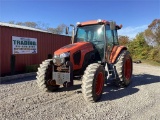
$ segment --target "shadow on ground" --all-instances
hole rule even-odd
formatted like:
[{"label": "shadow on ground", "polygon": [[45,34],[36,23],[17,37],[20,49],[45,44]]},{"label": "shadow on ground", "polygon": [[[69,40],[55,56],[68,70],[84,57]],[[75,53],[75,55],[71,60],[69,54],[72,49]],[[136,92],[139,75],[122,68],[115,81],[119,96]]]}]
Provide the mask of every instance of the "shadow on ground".
[{"label": "shadow on ground", "polygon": [[[113,100],[117,99],[130,95],[137,93],[139,90],[139,89],[135,87],[149,84],[156,83],[160,82],[160,76],[156,76],[147,74],[140,74],[138,75],[134,75],[132,76],[132,80],[131,84],[127,87],[123,88],[116,87],[113,82],[112,80],[111,82],[111,80],[107,82],[107,87],[105,84],[103,94],[101,99],[100,102],[102,101]],[[76,93],[81,93],[81,84],[80,84],[67,88],[62,88],[57,91],[58,92],[69,91],[76,90],[77,89]]]},{"label": "shadow on ground", "polygon": [[[147,74],[140,74],[138,75],[133,75],[131,84],[128,87],[124,88],[119,88],[114,85],[112,81],[108,81],[107,84],[107,86],[104,86],[104,89],[102,97],[100,101],[100,102],[103,101],[118,99],[123,97],[137,93],[139,90],[139,89],[135,87],[149,84],[156,83],[160,82],[160,76],[156,76]],[[78,84],[71,87],[67,88],[61,88],[56,91],[56,92],[60,92],[69,91],[78,90],[75,92],[80,93],[81,93],[81,84]],[[27,81],[31,81],[36,79],[34,75],[33,77],[29,77],[15,80],[11,81],[3,82],[0,84],[11,84]]]},{"label": "shadow on ground", "polygon": [[149,84],[156,83],[160,82],[160,76],[156,76],[147,74],[140,74],[138,75],[133,75],[132,77],[132,81],[131,83],[128,87],[124,88],[119,88],[114,85],[112,81],[108,81],[107,86],[104,87],[104,92],[100,101],[112,100],[117,99],[130,95],[137,93],[139,90],[139,89],[135,87]]}]

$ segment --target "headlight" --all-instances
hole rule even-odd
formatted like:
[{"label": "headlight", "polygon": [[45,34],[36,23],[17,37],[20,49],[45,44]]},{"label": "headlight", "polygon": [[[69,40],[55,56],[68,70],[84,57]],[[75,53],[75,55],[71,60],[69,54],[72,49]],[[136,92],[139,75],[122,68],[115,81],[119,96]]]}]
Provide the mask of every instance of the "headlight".
[{"label": "headlight", "polygon": [[70,53],[68,52],[64,52],[66,53],[63,53],[59,55],[54,55],[53,59],[54,58],[63,58],[71,56],[70,55]]},{"label": "headlight", "polygon": [[65,52],[65,53],[60,54],[60,58],[63,58],[71,56],[70,55],[70,53],[69,52]]},{"label": "headlight", "polygon": [[65,62],[65,58],[69,57],[70,55],[70,53],[68,52],[64,52],[66,53],[63,53],[59,55],[54,55],[53,59],[53,63],[59,65],[64,63]]},{"label": "headlight", "polygon": [[54,55],[53,59],[54,58],[59,58],[59,55]]}]

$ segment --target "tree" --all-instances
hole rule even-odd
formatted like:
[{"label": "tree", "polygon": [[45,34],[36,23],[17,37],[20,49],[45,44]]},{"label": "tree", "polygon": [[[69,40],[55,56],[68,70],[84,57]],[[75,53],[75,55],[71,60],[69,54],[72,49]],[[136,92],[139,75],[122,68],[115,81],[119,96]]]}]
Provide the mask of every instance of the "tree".
[{"label": "tree", "polygon": [[25,26],[23,22],[17,22],[16,25],[18,25]]},{"label": "tree", "polygon": [[149,55],[147,59],[155,61],[160,63],[160,47],[156,46],[157,47],[153,47],[149,52],[148,55]]},{"label": "tree", "polygon": [[129,47],[129,51],[130,51],[133,58],[134,59],[147,59],[148,57],[148,52],[150,49],[150,48],[146,41],[145,40],[144,33],[142,33],[144,32],[140,33],[136,36],[135,40],[134,38],[132,42],[130,42],[130,43],[128,47]]},{"label": "tree", "polygon": [[55,28],[50,28],[50,27],[46,29],[47,31],[51,33],[56,34],[56,32]]},{"label": "tree", "polygon": [[29,22],[24,22],[24,25],[28,27],[37,28],[38,24],[34,22],[31,22],[27,21]]},{"label": "tree", "polygon": [[158,62],[160,63],[160,19],[156,19],[152,21],[152,22],[144,32],[137,34],[135,38],[134,37],[133,41],[129,41],[128,37],[126,36],[119,36],[119,41],[120,45],[122,45],[127,46],[131,54],[133,59],[146,59]]},{"label": "tree", "polygon": [[10,21],[7,23],[11,24],[15,24],[15,21]]},{"label": "tree", "polygon": [[153,60],[160,63],[160,19],[156,19],[152,21],[152,23],[147,27],[149,28],[145,30],[145,36],[148,43],[153,46],[151,50],[150,50],[148,54],[149,54],[148,58],[149,60]]},{"label": "tree", "polygon": [[55,28],[56,32],[56,34],[63,34],[65,30],[66,26],[65,24],[60,24],[60,26],[59,24],[57,28]]},{"label": "tree", "polygon": [[160,45],[160,19],[156,19],[152,21],[152,23],[147,27],[149,28],[145,30],[145,34],[147,42],[151,45],[152,43],[155,47],[155,45]]},{"label": "tree", "polygon": [[51,27],[47,28],[47,31],[52,33],[55,34],[63,34],[65,30],[66,26],[65,24],[60,24],[60,26],[59,24],[57,28],[49,28]]},{"label": "tree", "polygon": [[129,37],[127,36],[119,36],[119,39],[118,40],[120,45],[127,46],[129,42]]},{"label": "tree", "polygon": [[36,23],[37,22],[29,22],[31,21],[24,22],[20,22],[10,21],[7,23],[14,24],[24,26],[25,26],[38,29],[43,30],[45,30],[51,33],[56,34],[64,34],[64,33],[66,26],[65,24],[61,24],[57,26],[57,28],[48,27],[48,25],[40,22]]}]

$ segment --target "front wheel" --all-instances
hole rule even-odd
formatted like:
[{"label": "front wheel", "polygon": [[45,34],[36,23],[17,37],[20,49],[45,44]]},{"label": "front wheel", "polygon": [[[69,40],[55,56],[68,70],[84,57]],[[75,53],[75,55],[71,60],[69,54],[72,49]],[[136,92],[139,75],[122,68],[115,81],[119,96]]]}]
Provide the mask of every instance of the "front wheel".
[{"label": "front wheel", "polygon": [[36,75],[37,81],[37,83],[41,90],[42,89],[44,91],[54,91],[58,89],[60,85],[56,85],[55,83],[56,82],[52,80],[52,73],[53,67],[52,68],[53,64],[53,63],[52,59],[48,59],[48,60],[43,61],[41,65],[40,63],[40,67],[38,68],[37,77]]},{"label": "front wheel", "polygon": [[94,64],[90,64],[86,69],[82,78],[82,92],[85,100],[90,102],[94,102],[98,101],[101,97],[103,90],[104,83],[105,77],[105,71],[103,67],[102,65],[101,67],[101,65],[97,63],[92,63]]},{"label": "front wheel", "polygon": [[115,85],[119,87],[125,87],[129,85],[131,81],[132,71],[133,70],[132,59],[129,52],[125,50],[121,52],[118,57],[115,64],[116,68],[116,75],[117,77],[115,81]]}]

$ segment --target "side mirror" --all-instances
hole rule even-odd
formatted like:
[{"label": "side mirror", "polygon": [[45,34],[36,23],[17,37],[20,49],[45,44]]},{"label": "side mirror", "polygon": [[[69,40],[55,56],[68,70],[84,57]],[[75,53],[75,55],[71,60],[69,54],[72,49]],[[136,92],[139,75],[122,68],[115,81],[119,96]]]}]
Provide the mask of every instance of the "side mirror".
[{"label": "side mirror", "polygon": [[69,27],[66,27],[66,34],[70,33],[69,32]]},{"label": "side mirror", "polygon": [[115,30],[116,24],[114,21],[111,21],[110,24],[110,28],[111,30]]}]

